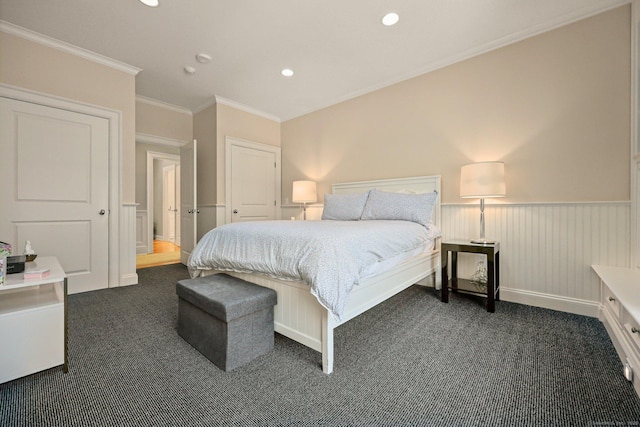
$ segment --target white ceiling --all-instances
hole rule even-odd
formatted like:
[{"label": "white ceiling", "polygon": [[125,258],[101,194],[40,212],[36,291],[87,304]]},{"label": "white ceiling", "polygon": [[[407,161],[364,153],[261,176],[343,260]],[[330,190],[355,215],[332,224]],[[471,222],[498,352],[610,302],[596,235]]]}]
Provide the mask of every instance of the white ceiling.
[{"label": "white ceiling", "polygon": [[[209,104],[217,96],[286,120],[423,73],[485,51],[623,4],[626,0],[234,0],[161,0],[158,8],[149,8],[134,0],[0,0],[0,20],[34,31],[142,69],[136,78],[136,94],[196,111]],[[379,21],[389,10],[400,14],[399,24],[385,28]],[[209,53],[214,60],[205,65],[198,63],[194,56],[201,52]],[[280,70],[285,67],[293,68],[295,75],[289,78],[281,77]],[[194,66],[196,73],[190,76],[183,71],[184,66]]]}]

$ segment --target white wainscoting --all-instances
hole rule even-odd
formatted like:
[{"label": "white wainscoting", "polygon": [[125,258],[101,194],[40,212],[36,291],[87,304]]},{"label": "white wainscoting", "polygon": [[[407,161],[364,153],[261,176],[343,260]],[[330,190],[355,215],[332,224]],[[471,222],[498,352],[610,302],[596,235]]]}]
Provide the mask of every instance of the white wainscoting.
[{"label": "white wainscoting", "polygon": [[[592,264],[629,267],[631,258],[630,221],[631,202],[595,202],[582,203],[485,204],[486,236],[500,241],[500,266],[501,300],[521,303],[596,317],[598,313],[599,299],[599,280],[590,268]],[[442,204],[443,221],[442,228],[443,239],[468,239],[479,235],[479,204]],[[470,277],[475,271],[477,261],[485,257],[469,254],[459,254],[459,277]]]},{"label": "white wainscoting", "polygon": [[[290,204],[281,206],[281,219],[286,220],[290,219],[294,216],[296,220],[303,220],[303,209],[301,205],[292,205]],[[308,205],[306,209],[307,213],[307,220],[320,220],[322,216],[323,209],[323,205],[314,204],[312,205]]]},{"label": "white wainscoting", "polygon": [[138,277],[136,271],[136,228],[137,218],[136,210],[137,204],[123,204],[120,219],[120,252],[119,256],[120,274],[119,286],[124,286],[138,283]]},{"label": "white wainscoting", "polygon": [[[631,266],[631,202],[541,203],[493,204],[489,200],[485,206],[486,236],[500,241],[500,275],[502,300],[590,316],[597,318],[600,298],[599,280],[591,268],[592,264],[626,267]],[[479,204],[442,204],[442,239],[470,239],[479,235]],[[459,277],[470,278],[476,270],[478,261],[486,262],[483,255],[459,254]],[[302,211],[299,206],[285,205],[282,209],[282,218],[302,219]],[[322,205],[307,206],[307,219],[321,219]]]},{"label": "white wainscoting", "polygon": [[136,232],[135,236],[136,246],[136,254],[145,254],[153,252],[153,248],[148,247],[148,210],[136,210]]}]

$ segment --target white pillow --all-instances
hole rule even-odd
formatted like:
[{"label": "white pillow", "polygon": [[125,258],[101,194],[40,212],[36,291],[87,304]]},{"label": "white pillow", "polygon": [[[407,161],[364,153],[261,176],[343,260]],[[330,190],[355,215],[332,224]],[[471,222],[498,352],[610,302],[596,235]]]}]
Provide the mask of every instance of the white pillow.
[{"label": "white pillow", "polygon": [[324,207],[321,219],[324,220],[360,220],[368,196],[368,192],[363,193],[353,194],[325,194],[324,199]]},{"label": "white pillow", "polygon": [[435,191],[422,194],[409,194],[386,192],[375,190],[370,190],[361,218],[363,220],[403,220],[415,222],[428,227],[431,221],[433,213],[433,208],[439,194]]}]

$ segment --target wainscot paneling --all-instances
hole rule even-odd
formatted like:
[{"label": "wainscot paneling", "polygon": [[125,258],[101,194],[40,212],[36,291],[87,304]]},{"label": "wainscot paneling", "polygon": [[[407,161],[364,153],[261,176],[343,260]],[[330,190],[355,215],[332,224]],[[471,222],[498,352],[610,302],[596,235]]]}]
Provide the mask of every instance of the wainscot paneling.
[{"label": "wainscot paneling", "polygon": [[153,248],[149,248],[148,231],[148,212],[145,210],[136,210],[136,254],[145,254],[153,252]]},{"label": "wainscot paneling", "polygon": [[[293,205],[283,205],[281,208],[281,219],[286,220],[290,220],[291,218],[295,218],[295,220],[303,220],[303,209],[301,205]],[[323,205],[313,204],[315,205],[309,205],[306,207],[307,219],[310,220],[320,220],[322,216],[323,209]]]},{"label": "wainscot paneling", "polygon": [[[590,266],[594,264],[629,267],[631,257],[630,222],[631,202],[595,202],[584,203],[485,204],[486,237],[500,241],[500,265],[501,299],[526,304],[597,317],[599,300],[599,281]],[[479,235],[479,204],[442,204],[442,229],[443,239],[470,239]],[[484,261],[484,257],[471,254],[459,254],[459,277],[471,277],[476,270],[478,261]]]},{"label": "wainscot paneling", "polygon": [[137,204],[123,204],[120,219],[120,234],[121,238],[120,243],[120,252],[119,256],[120,274],[119,286],[124,286],[138,283],[138,277],[136,271],[136,232],[137,219],[136,208]]}]

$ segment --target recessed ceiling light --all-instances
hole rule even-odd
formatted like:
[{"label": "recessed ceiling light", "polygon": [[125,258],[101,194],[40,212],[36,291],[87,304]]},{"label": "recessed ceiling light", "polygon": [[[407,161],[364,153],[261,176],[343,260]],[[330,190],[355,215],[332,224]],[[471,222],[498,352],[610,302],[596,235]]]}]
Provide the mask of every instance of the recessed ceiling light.
[{"label": "recessed ceiling light", "polygon": [[193,75],[196,71],[196,69],[194,67],[190,66],[185,66],[184,68],[184,72],[189,75]]},{"label": "recessed ceiling light", "polygon": [[196,55],[196,60],[200,63],[205,64],[209,63],[212,59],[212,57],[208,54],[204,53],[200,53]]},{"label": "recessed ceiling light", "polygon": [[147,6],[151,7],[155,7],[159,6],[159,0],[138,0],[142,3]]},{"label": "recessed ceiling light", "polygon": [[286,68],[281,71],[281,74],[286,77],[290,77],[294,75],[294,74],[293,70]]},{"label": "recessed ceiling light", "polygon": [[396,24],[399,20],[399,16],[398,14],[394,12],[390,12],[385,15],[382,19],[382,21],[383,25],[387,26],[391,26]]}]

